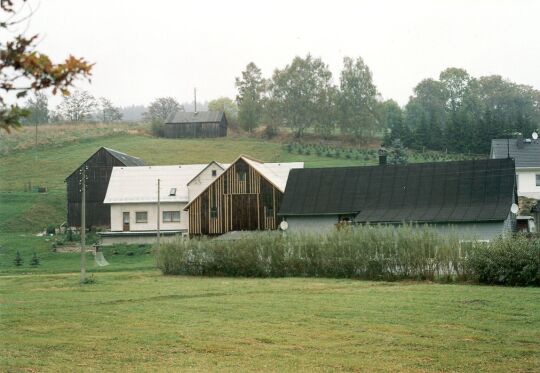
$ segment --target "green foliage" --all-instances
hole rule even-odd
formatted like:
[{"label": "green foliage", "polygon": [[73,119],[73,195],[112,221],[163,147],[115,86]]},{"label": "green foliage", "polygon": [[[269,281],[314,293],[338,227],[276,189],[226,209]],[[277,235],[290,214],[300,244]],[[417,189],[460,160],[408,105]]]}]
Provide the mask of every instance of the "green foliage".
[{"label": "green foliage", "polygon": [[14,260],[14,262],[15,266],[22,266],[23,262],[23,260],[20,254],[19,250],[16,251],[16,256]]},{"label": "green foliage", "polygon": [[25,108],[29,112],[28,117],[24,118],[23,124],[30,124],[34,125],[47,123],[49,119],[48,100],[47,96],[41,92],[36,92],[34,96],[28,99],[26,103]]},{"label": "green foliage", "polygon": [[229,125],[233,128],[237,128],[238,118],[238,106],[234,101],[227,97],[220,97],[220,98],[213,100],[208,103],[208,109],[212,111],[223,111],[227,119]]},{"label": "green foliage", "polygon": [[105,123],[120,121],[122,118],[122,114],[119,108],[114,106],[110,100],[102,96],[99,100],[99,106],[101,117],[100,119]]},{"label": "green foliage", "polygon": [[241,239],[232,241],[210,240],[206,238],[177,241],[173,243],[162,245],[156,254],[157,267],[165,274],[180,274],[214,276],[287,277],[295,276],[353,278],[378,280],[417,279],[443,280],[467,278],[465,258],[462,254],[457,236],[439,236],[432,229],[420,227],[359,227],[354,229],[344,229],[328,235],[283,235],[278,232],[264,233],[257,233]]},{"label": "green foliage", "polygon": [[[261,70],[252,62],[246,66],[246,70],[242,72],[242,77],[237,77],[235,83],[238,90],[238,94],[236,98],[238,105],[238,121],[242,128],[247,131],[251,131],[260,125],[263,113],[263,95],[266,90],[266,82],[262,77]],[[271,125],[274,123],[267,123]]]},{"label": "green foliage", "polygon": [[143,118],[152,125],[151,129],[153,134],[158,137],[163,135],[163,125],[169,117],[178,111],[182,111],[184,110],[183,106],[178,103],[174,98],[170,97],[162,97],[154,100],[149,106],[147,110],[143,115]]},{"label": "green foliage", "polygon": [[366,139],[373,136],[377,130],[380,123],[376,113],[377,99],[377,90],[372,80],[372,75],[369,68],[360,57],[355,60],[346,56],[343,62],[344,66],[340,78],[340,88],[338,102],[339,125],[343,133],[351,136],[356,139]]},{"label": "green foliage", "polygon": [[30,265],[34,266],[38,266],[40,263],[40,261],[38,257],[36,252],[34,252],[31,259],[30,264]]},{"label": "green foliage", "polygon": [[64,97],[62,102],[57,107],[56,112],[64,121],[71,122],[82,122],[89,119],[97,107],[97,100],[87,91],[81,91],[77,90],[72,94]]},{"label": "green foliage", "polygon": [[490,284],[496,284],[516,286],[535,285],[540,286],[540,238],[528,238],[524,235],[519,235],[511,239],[498,239],[487,245],[480,246],[475,250],[471,251],[468,260],[468,264],[471,270],[479,282]]},{"label": "green foliage", "polygon": [[395,139],[392,143],[392,145],[389,152],[389,156],[388,163],[396,165],[401,164],[407,164],[408,162],[408,157],[406,149],[403,145],[400,139]]}]

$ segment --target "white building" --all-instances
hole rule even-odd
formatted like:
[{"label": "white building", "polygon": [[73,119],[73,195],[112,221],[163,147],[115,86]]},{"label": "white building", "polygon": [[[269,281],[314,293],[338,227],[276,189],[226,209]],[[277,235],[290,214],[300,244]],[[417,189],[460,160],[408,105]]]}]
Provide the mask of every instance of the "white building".
[{"label": "white building", "polygon": [[[111,227],[110,232],[100,232],[104,245],[115,243],[143,243],[154,242],[157,234],[159,217],[160,233],[164,240],[187,233],[189,228],[188,213],[183,210],[192,197],[197,195],[222,173],[227,166],[213,161],[208,164],[177,165],[165,166],[114,167],[110,178],[104,203],[110,205],[111,213]],[[160,212],[158,217],[158,179],[160,186]]]},{"label": "white building", "polygon": [[492,139],[490,158],[496,159],[505,158],[511,158],[515,160],[516,170],[517,192],[519,196],[540,200],[540,140],[536,139],[527,139],[520,138],[516,139]]}]

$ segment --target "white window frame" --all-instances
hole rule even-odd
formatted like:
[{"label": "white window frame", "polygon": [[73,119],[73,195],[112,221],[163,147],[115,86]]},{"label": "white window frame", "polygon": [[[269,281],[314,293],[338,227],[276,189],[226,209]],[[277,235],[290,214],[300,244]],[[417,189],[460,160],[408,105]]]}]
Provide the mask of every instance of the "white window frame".
[{"label": "white window frame", "polygon": [[[148,223],[148,212],[146,211],[136,211],[135,214],[135,222],[138,223]],[[139,219],[139,214],[145,214],[145,219],[143,220]]]},{"label": "white window frame", "polygon": [[[171,210],[173,211],[163,211],[162,216],[162,220],[165,224],[166,223],[180,222],[181,218],[181,215],[180,211],[176,210]],[[175,213],[177,213],[177,219],[175,219]]]}]

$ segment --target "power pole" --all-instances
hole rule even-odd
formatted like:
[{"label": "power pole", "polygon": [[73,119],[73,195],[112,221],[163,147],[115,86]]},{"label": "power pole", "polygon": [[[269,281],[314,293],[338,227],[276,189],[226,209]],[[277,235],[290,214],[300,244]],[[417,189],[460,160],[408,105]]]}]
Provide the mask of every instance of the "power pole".
[{"label": "power pole", "polygon": [[36,120],[35,127],[35,157],[35,161],[37,161],[37,153],[38,137],[38,123]]},{"label": "power pole", "polygon": [[160,244],[160,179],[158,179],[158,183],[157,198],[157,247],[159,250]]},{"label": "power pole", "polygon": [[83,166],[82,175],[82,190],[81,221],[81,247],[80,278],[80,282],[84,284],[86,272],[86,259],[85,242],[86,216],[86,166]]}]

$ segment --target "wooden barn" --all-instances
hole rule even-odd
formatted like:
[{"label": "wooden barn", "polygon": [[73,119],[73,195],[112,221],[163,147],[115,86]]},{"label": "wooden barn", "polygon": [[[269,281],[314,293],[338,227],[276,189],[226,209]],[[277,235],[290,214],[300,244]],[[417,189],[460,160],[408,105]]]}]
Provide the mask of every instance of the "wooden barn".
[{"label": "wooden barn", "polygon": [[292,168],[303,168],[303,162],[287,163],[264,163],[245,156],[240,156],[218,177],[187,204],[184,210],[189,212],[189,235],[218,235],[233,231],[262,230],[276,229],[278,227],[277,212],[280,207],[289,172]]},{"label": "wooden barn", "polygon": [[169,138],[204,138],[223,137],[227,136],[228,123],[224,111],[187,112],[179,111],[169,117],[164,125],[163,132],[163,136]]},{"label": "wooden barn", "polygon": [[100,226],[110,226],[110,207],[103,203],[106,193],[110,177],[114,166],[140,166],[145,164],[141,159],[111,149],[102,147],[68,176],[65,180],[67,187],[67,222],[69,226],[78,227],[81,222],[81,181],[82,177],[81,170],[86,167],[87,180],[86,187],[86,223],[87,227]]}]

